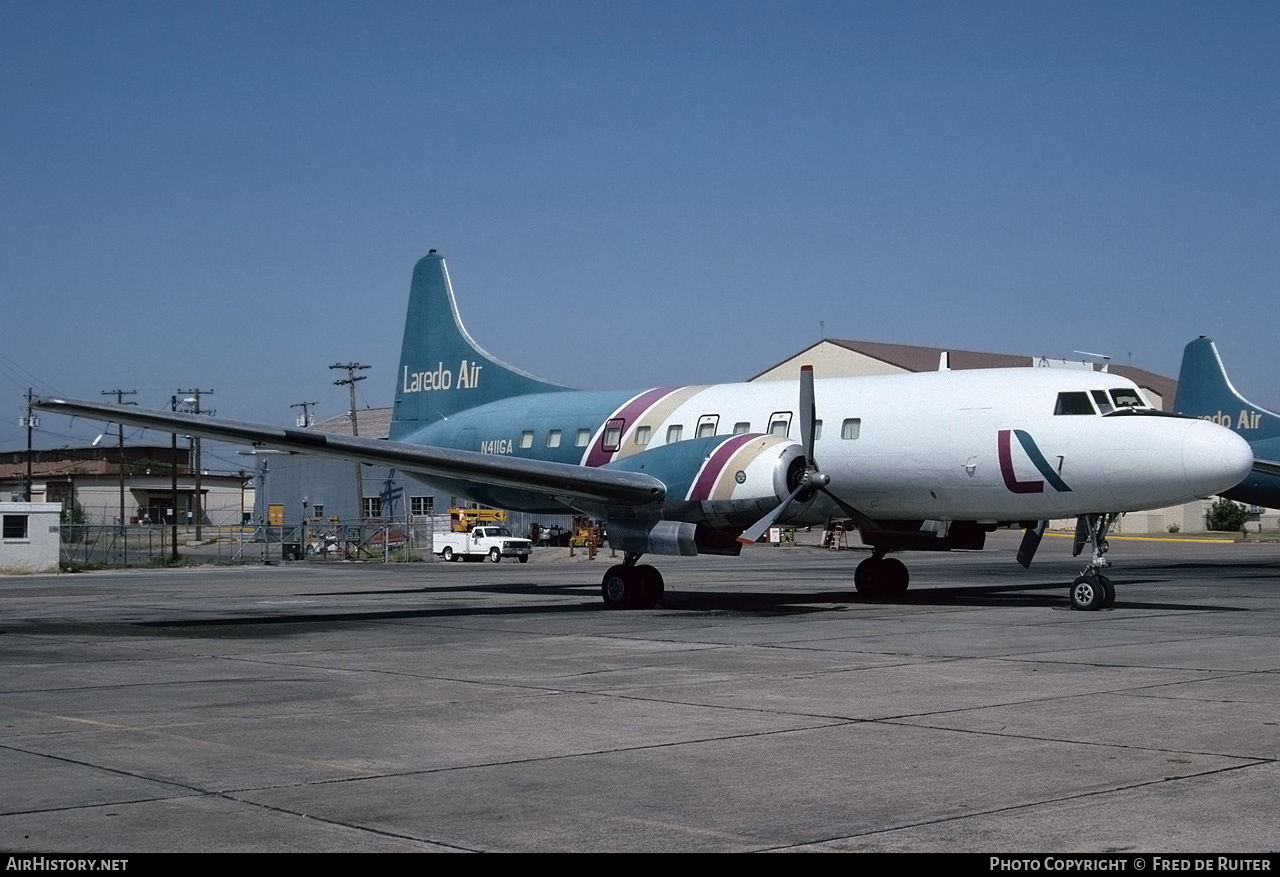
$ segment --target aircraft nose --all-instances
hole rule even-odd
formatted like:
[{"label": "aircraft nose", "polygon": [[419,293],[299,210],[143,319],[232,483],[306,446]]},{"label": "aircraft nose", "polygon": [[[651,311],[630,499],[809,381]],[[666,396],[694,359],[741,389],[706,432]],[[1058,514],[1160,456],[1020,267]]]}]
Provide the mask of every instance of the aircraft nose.
[{"label": "aircraft nose", "polygon": [[1233,431],[1208,421],[1196,420],[1191,424],[1184,437],[1183,446],[1183,464],[1188,486],[1195,495],[1205,497],[1226,491],[1242,482],[1250,473],[1254,459],[1249,443]]}]

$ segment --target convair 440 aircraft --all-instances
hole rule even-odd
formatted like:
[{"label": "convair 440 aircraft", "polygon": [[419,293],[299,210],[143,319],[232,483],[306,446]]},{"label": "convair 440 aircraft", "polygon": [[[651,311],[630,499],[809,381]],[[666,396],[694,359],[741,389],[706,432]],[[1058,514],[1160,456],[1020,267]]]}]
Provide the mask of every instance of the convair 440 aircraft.
[{"label": "convair 440 aircraft", "polygon": [[443,258],[431,251],[414,269],[390,438],[382,441],[50,397],[35,403],[43,409],[207,437],[393,466],[450,492],[495,507],[545,514],[581,513],[606,520],[609,543],[626,557],[603,576],[602,597],[610,608],[652,608],[663,595],[663,578],[653,566],[637,563],[644,554],[737,554],[774,524],[821,525],[833,519],[853,521],[872,551],[853,576],[858,592],[872,598],[902,593],[908,585],[907,569],[890,551],[980,549],[989,530],[1016,523],[1026,528],[1018,560],[1028,566],[1049,518],[1078,518],[1076,554],[1089,545],[1092,559],[1069,591],[1074,607],[1098,610],[1114,600],[1114,588],[1105,574],[1108,531],[1120,513],[1181,503],[1228,489],[1244,479],[1254,461],[1248,443],[1212,422],[1165,415],[1149,406],[1134,383],[1114,375],[1069,369],[994,369],[816,380],[811,367],[802,367],[798,381],[656,388],[621,392],[577,391],[542,380],[493,358],[476,344],[462,326]]}]

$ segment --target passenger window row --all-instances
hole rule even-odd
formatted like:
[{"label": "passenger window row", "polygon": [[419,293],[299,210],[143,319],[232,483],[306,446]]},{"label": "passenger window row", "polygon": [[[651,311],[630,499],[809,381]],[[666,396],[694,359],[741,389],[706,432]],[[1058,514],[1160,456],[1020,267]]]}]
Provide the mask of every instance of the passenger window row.
[{"label": "passenger window row", "polygon": [[[606,423],[601,440],[604,451],[615,451],[619,449],[626,424],[624,418],[613,418]],[[791,412],[781,412],[770,417],[769,435],[788,437],[790,430]],[[698,421],[695,434],[696,438],[708,438],[718,434],[719,415],[703,415]],[[841,429],[841,440],[856,440],[860,434],[861,418],[848,418],[843,421]],[[636,427],[633,437],[634,444],[641,447],[648,446],[652,437],[653,426],[643,424]],[[684,429],[683,424],[672,424],[666,429],[665,444],[673,444],[682,441]],[[563,433],[562,429],[549,429],[544,442],[547,448],[560,448],[562,443]],[[576,431],[574,447],[585,448],[590,444],[591,430],[583,428]],[[519,444],[520,449],[532,448],[535,434],[533,430],[525,430],[520,433]],[[751,432],[751,424],[748,420],[734,423],[732,434],[745,434]],[[821,440],[823,420],[815,420],[814,441]]]}]

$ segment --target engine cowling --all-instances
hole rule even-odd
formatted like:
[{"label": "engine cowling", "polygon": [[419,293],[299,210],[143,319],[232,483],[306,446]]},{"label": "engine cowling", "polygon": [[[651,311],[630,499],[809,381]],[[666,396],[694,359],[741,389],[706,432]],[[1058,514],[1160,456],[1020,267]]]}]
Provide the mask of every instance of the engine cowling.
[{"label": "engine cowling", "polygon": [[[654,448],[608,464],[609,468],[641,472],[658,478],[667,486],[667,492],[658,517],[698,523],[718,529],[739,531],[776,506],[792,492],[804,472],[804,454],[800,444],[786,437],[757,434],[739,434],[694,439]],[[610,528],[626,514],[609,514]]]}]

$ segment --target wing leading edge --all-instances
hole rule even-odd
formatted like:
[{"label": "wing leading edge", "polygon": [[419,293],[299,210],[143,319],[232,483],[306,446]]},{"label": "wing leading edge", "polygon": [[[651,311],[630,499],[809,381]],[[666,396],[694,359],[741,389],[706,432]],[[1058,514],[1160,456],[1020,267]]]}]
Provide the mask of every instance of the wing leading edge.
[{"label": "wing leading edge", "polygon": [[533,460],[383,440],[314,432],[238,421],[215,419],[193,414],[173,413],[102,403],[56,398],[32,399],[33,407],[53,412],[226,441],[287,450],[310,455],[387,465],[431,476],[472,480],[492,485],[541,492],[550,496],[613,504],[635,506],[661,501],[667,492],[663,482],[646,474]]}]

